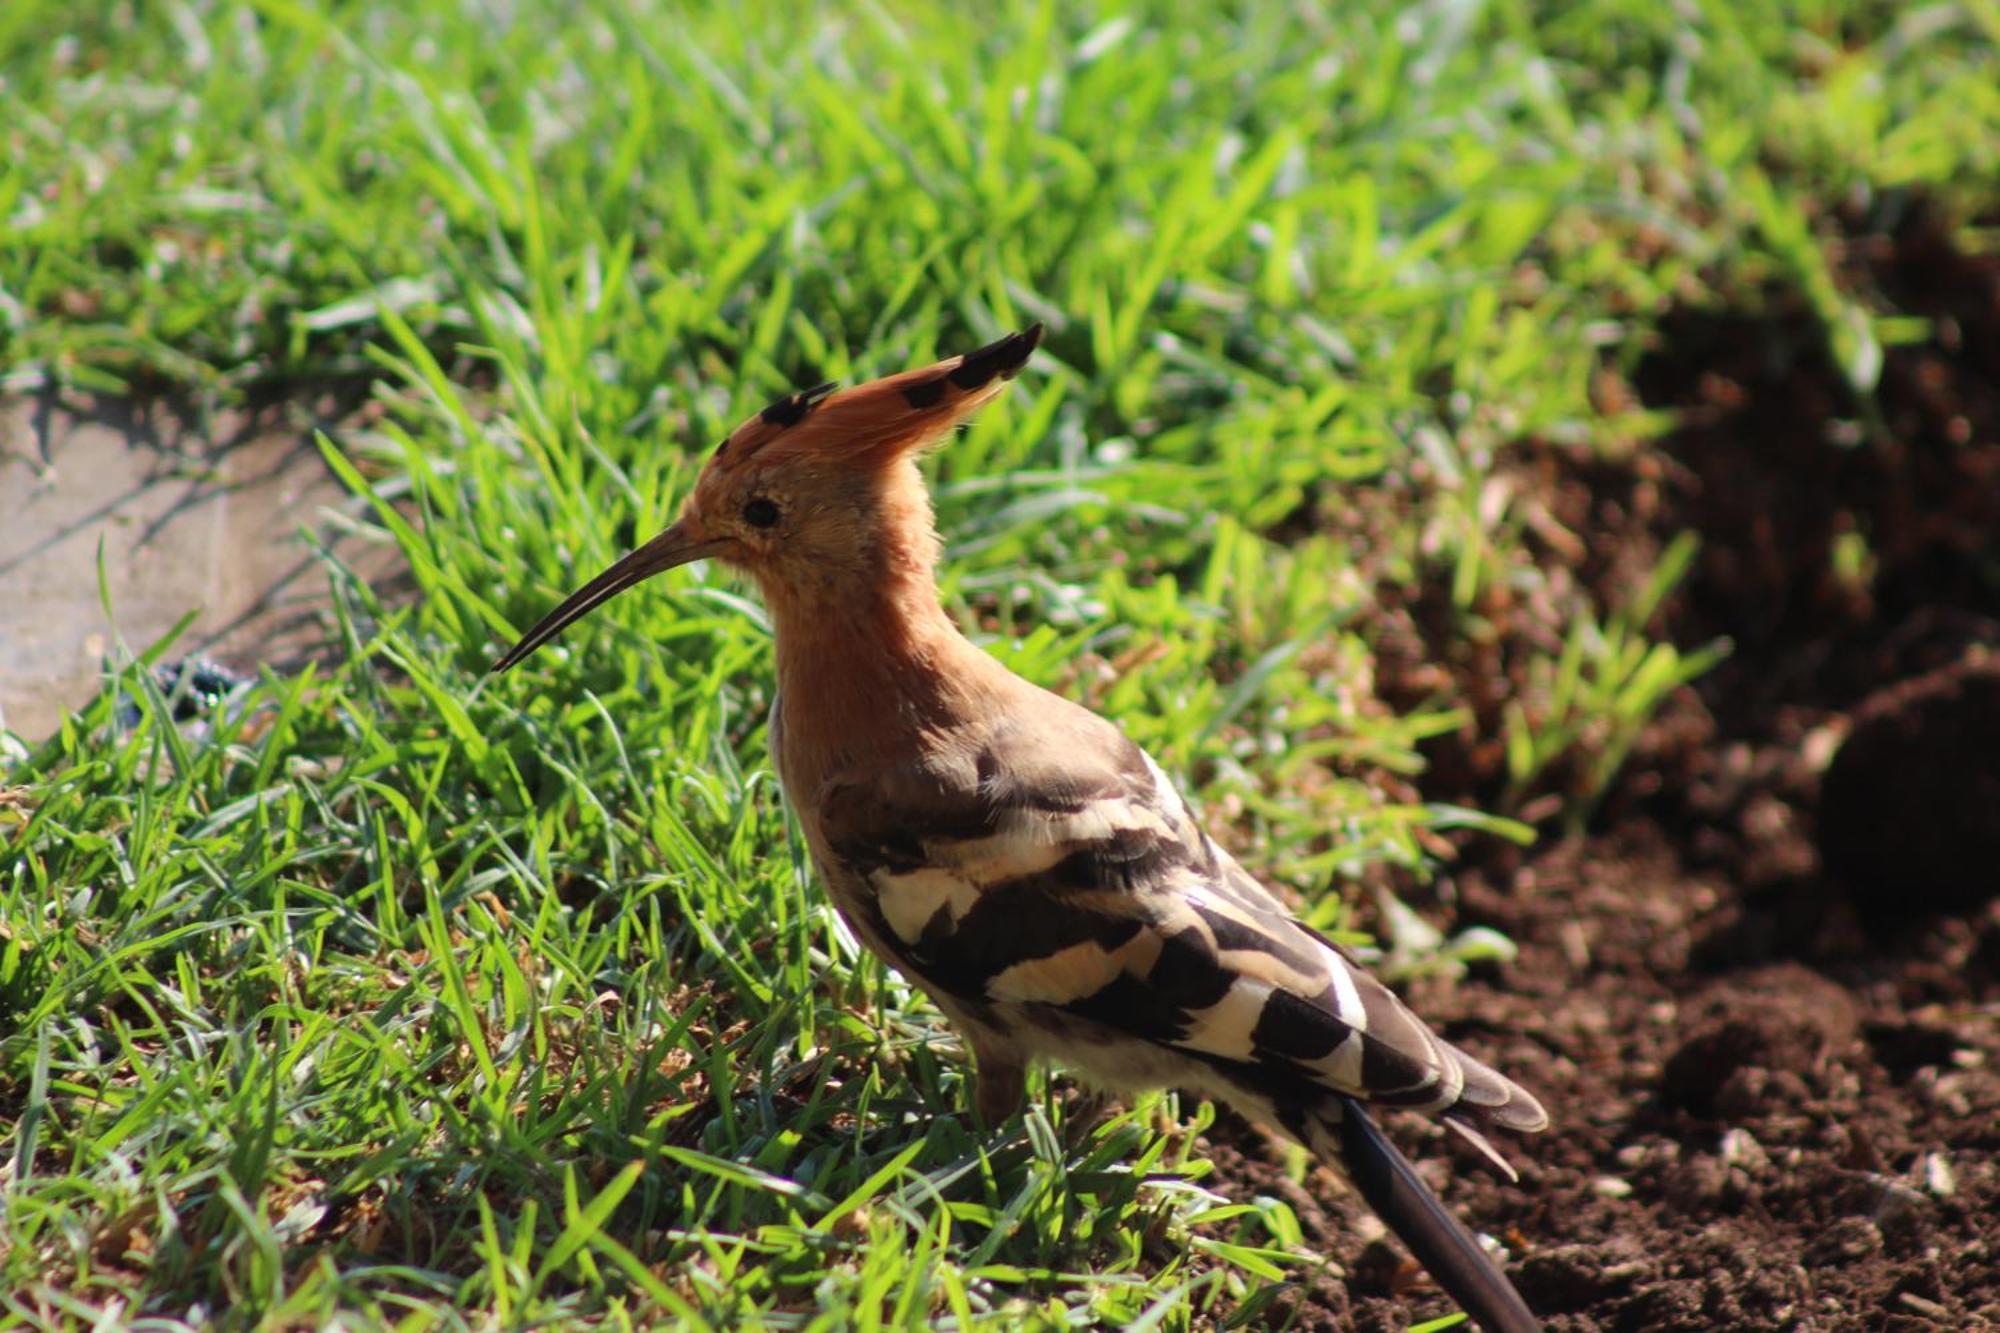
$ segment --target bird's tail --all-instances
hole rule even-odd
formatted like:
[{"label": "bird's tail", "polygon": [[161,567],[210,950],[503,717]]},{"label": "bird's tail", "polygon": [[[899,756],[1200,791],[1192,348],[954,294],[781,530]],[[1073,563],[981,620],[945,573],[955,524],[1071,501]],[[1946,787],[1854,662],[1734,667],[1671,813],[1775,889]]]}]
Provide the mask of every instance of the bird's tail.
[{"label": "bird's tail", "polygon": [[1342,1096],[1308,1126],[1307,1141],[1316,1154],[1347,1176],[1355,1189],[1392,1230],[1426,1270],[1479,1327],[1490,1333],[1536,1333],[1542,1326],[1504,1274],[1383,1133],[1358,1101]]}]

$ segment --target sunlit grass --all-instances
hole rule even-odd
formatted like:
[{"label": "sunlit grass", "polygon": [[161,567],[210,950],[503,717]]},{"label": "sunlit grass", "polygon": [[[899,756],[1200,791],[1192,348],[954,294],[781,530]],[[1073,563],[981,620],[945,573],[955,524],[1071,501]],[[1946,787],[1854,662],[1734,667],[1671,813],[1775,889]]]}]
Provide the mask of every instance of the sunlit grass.
[{"label": "sunlit grass", "polygon": [[[506,1327],[559,1320],[739,1327],[1269,1326],[1318,1259],[1283,1202],[1229,1203],[1193,1143],[1207,1112],[1158,1097],[1090,1124],[1045,1086],[1024,1125],[984,1134],[960,1113],[962,1071],[941,1018],[848,938],[817,891],[764,757],[769,631],[749,591],[713,567],[684,570],[577,627],[508,678],[482,678],[493,653],[582,577],[667,520],[709,443],[787,386],[898,370],[1042,318],[1050,338],[1013,390],[935,462],[952,607],[1008,664],[1115,717],[1187,782],[1251,865],[1300,889],[1315,923],[1343,929],[1356,884],[1433,871],[1448,828],[1527,837],[1507,820],[1560,760],[1591,776],[1557,813],[1586,814],[1653,706],[1707,661],[1653,640],[1649,618],[1685,549],[1623,605],[1573,590],[1538,692],[1507,717],[1511,788],[1484,814],[1409,799],[1425,739],[1466,724],[1458,697],[1392,712],[1371,688],[1372,608],[1384,593],[1440,583],[1465,619],[1494,582],[1535,577],[1488,486],[1510,443],[1532,437],[1642,448],[1661,422],[1592,405],[1591,376],[1637,358],[1659,313],[1724,281],[1806,291],[1851,378],[1865,389],[1882,330],[1826,276],[1828,210],[1918,187],[1966,211],[1993,198],[2000,113],[1991,6],[1798,6],[1786,17],[1642,4],[1243,7],[1232,13],[1020,5],[977,21],[952,7],[569,5],[192,4],[72,6],[17,0],[0,11],[0,382],[13,389],[246,395],[363,387],[383,409],[323,447],[419,589],[402,603],[331,565],[336,665],[260,683],[190,736],[137,667],[48,742],[19,749],[0,797],[1,1304],[17,1319]],[[1370,487],[1394,496],[1389,528],[1360,543],[1338,518]]]}]

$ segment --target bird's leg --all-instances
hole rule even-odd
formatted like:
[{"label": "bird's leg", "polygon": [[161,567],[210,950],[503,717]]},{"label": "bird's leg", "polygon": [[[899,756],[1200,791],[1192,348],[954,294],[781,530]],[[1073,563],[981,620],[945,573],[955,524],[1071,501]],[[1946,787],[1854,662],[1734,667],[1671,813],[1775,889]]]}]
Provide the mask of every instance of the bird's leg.
[{"label": "bird's leg", "polygon": [[998,1127],[1020,1110],[1025,1100],[1025,1063],[1019,1056],[1002,1052],[991,1046],[974,1046],[975,1074],[974,1110],[986,1128]]},{"label": "bird's leg", "polygon": [[1090,1084],[1080,1084],[1069,1093],[1065,1100],[1063,1115],[1063,1135],[1065,1142],[1073,1146],[1082,1144],[1097,1127],[1117,1112],[1121,1100],[1116,1094]]}]

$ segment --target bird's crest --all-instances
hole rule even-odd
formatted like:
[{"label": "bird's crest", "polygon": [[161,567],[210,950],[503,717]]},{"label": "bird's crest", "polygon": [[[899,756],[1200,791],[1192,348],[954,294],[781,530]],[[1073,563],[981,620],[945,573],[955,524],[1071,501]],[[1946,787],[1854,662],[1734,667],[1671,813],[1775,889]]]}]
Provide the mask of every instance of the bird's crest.
[{"label": "bird's crest", "polygon": [[770,462],[783,458],[820,458],[864,464],[884,464],[934,442],[992,396],[1019,372],[1043,336],[1040,322],[972,351],[922,368],[878,379],[841,391],[829,382],[781,397],[739,426],[716,452],[709,466],[725,473],[755,460]]}]

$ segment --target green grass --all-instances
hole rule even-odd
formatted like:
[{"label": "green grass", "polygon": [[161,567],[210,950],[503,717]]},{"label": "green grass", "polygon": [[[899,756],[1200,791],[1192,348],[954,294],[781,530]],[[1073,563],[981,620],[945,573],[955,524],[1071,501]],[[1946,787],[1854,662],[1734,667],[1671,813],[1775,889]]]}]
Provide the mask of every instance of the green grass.
[{"label": "green grass", "polygon": [[1587,775],[1550,813],[1585,816],[1658,700],[1707,660],[1648,637],[1684,546],[1628,604],[1555,596],[1559,642],[1504,723],[1511,786],[1483,813],[1407,799],[1424,738],[1468,725],[1452,690],[1398,714],[1376,700],[1370,671],[1382,591],[1442,587],[1462,636],[1489,635],[1492,592],[1545,592],[1503,465],[1524,437],[1643,451],[1665,422],[1592,406],[1592,375],[1633,364],[1668,305],[1775,288],[1805,293],[1849,377],[1866,392],[1886,343],[1913,331],[1844,292],[1829,254],[1835,207],[1892,208],[1919,191],[1962,220],[2000,199],[2000,10],[1993,2],[1679,7],[1657,2],[1247,6],[1191,20],[1172,7],[1011,6],[980,22],[947,7],[651,4],[12,3],[0,22],[0,384],[17,391],[177,392],[207,404],[344,387],[383,405],[325,451],[414,569],[419,596],[393,605],[330,563],[339,664],[261,683],[203,739],[182,734],[136,668],[46,744],[15,744],[0,814],[0,1308],[10,1320],[75,1325],[153,1315],[240,1325],[513,1326],[564,1320],[726,1327],[1265,1325],[1316,1262],[1285,1203],[1225,1201],[1192,1143],[1205,1111],[1156,1097],[1092,1125],[1058,1087],[1006,1133],[971,1128],[947,1029],[916,993],[857,952],[818,893],[764,757],[769,630],[747,589],[700,567],[624,599],[503,680],[482,667],[560,594],[669,517],[707,444],[787,386],[898,370],[1043,318],[1049,342],[1012,392],[936,461],[952,605],[1007,663],[1112,715],[1187,782],[1257,870],[1297,886],[1316,922],[1343,929],[1359,887],[1432,874],[1447,830],[1516,837],[1560,764]]}]

